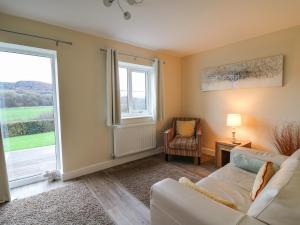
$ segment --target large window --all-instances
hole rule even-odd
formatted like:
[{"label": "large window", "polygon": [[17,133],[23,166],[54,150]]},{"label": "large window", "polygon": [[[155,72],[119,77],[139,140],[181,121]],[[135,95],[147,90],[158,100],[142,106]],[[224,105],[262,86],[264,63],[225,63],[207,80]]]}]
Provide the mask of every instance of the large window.
[{"label": "large window", "polygon": [[151,116],[151,110],[150,97],[151,93],[150,89],[150,77],[152,69],[151,67],[144,66],[133,64],[119,62],[120,91],[121,101],[121,106],[122,118],[136,117],[147,116]]}]

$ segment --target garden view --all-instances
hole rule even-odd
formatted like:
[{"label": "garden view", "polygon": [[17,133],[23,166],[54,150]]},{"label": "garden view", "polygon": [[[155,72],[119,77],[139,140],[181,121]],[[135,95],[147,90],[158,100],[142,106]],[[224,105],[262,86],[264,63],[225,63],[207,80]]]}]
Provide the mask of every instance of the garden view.
[{"label": "garden view", "polygon": [[0,82],[1,122],[3,131],[5,152],[15,151],[24,149],[28,149],[45,146],[54,145],[55,143],[53,108],[52,89],[52,85],[47,83],[36,81],[19,81],[14,83],[4,82]]}]

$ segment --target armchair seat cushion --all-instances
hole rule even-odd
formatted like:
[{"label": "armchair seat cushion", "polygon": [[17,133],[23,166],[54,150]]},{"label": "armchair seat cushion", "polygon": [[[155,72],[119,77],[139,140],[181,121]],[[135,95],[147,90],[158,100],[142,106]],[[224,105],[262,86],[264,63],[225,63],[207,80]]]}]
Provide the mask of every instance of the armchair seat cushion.
[{"label": "armchair seat cushion", "polygon": [[195,137],[183,137],[178,135],[169,143],[169,147],[173,149],[191,150],[196,150],[197,148],[197,142]]}]

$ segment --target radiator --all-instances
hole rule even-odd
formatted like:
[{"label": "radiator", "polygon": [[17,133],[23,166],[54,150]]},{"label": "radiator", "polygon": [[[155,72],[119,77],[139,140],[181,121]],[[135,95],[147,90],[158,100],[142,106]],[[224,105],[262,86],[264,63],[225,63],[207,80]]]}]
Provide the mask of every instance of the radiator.
[{"label": "radiator", "polygon": [[152,123],[145,124],[133,124],[115,127],[114,130],[114,156],[119,157],[127,155],[141,152],[147,150],[156,148],[156,124]]}]

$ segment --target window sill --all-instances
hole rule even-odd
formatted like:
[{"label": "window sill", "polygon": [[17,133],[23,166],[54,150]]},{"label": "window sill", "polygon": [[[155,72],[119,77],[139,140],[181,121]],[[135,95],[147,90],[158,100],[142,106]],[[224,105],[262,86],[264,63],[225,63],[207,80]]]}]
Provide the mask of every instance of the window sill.
[{"label": "window sill", "polygon": [[153,122],[154,120],[153,121],[153,116],[149,115],[140,115],[140,116],[124,117],[122,119],[122,123],[123,125],[130,124],[135,124],[149,122]]},{"label": "window sill", "polygon": [[152,120],[153,116],[151,115],[138,115],[136,116],[126,116],[122,117],[122,120],[139,119],[146,118],[151,118]]}]

